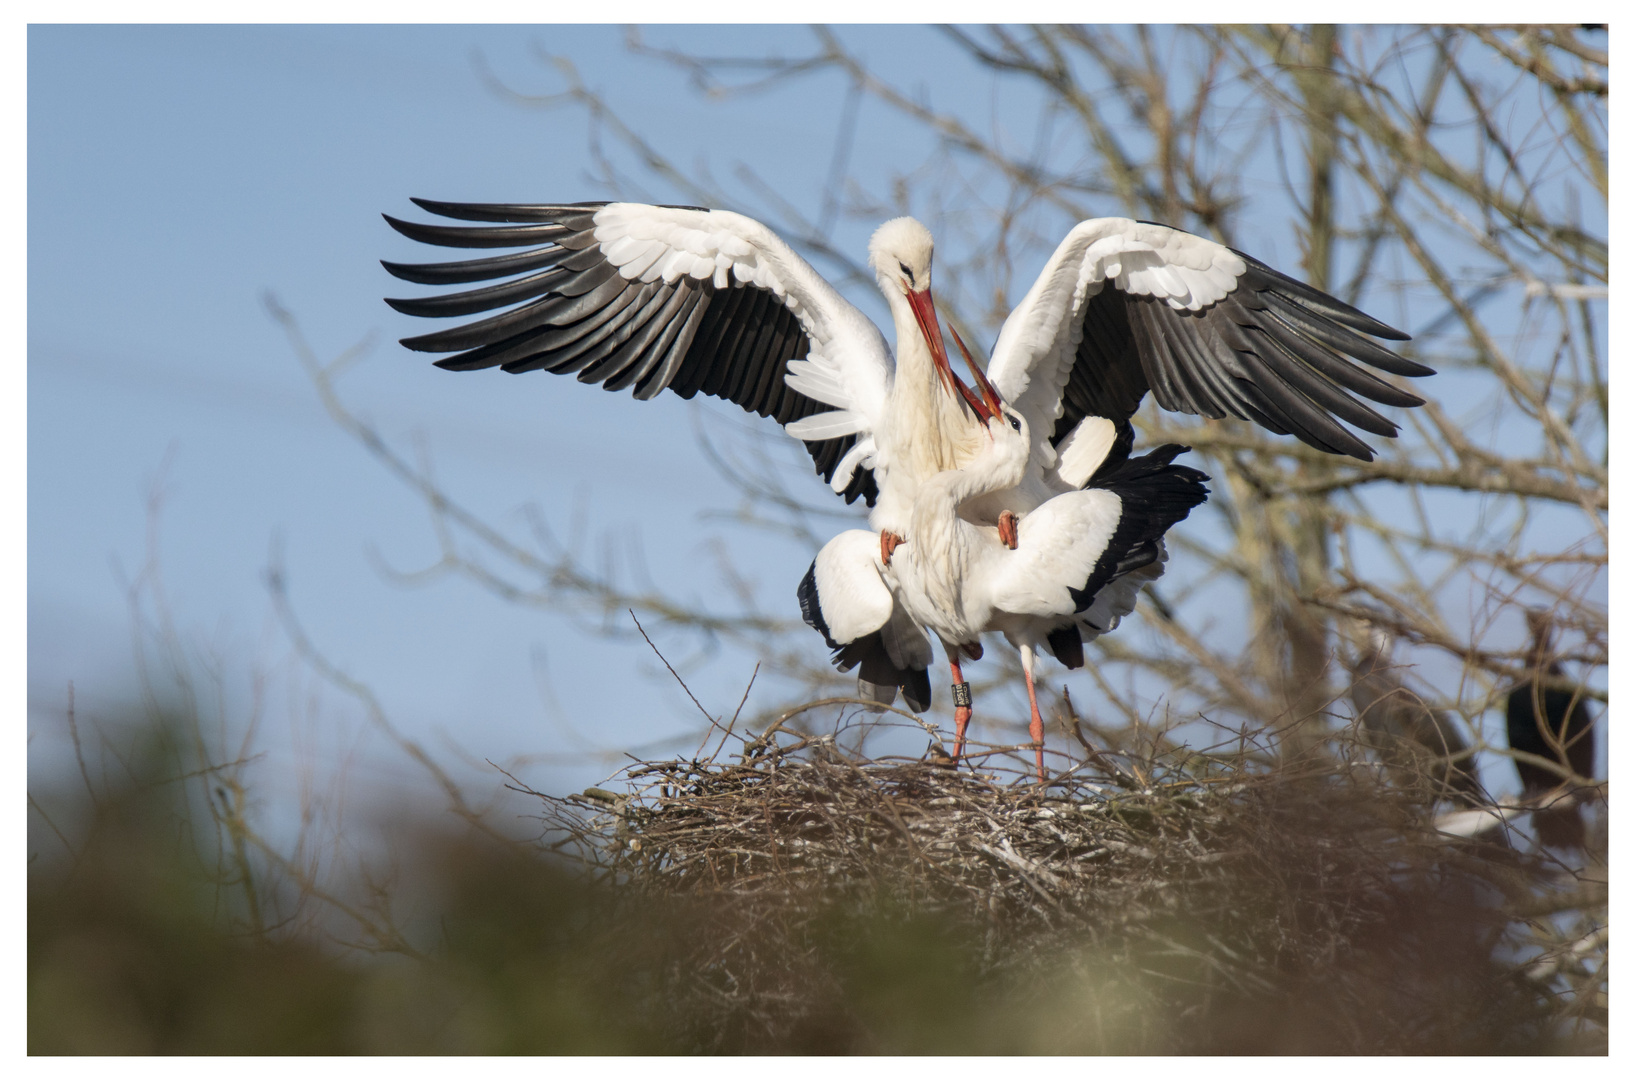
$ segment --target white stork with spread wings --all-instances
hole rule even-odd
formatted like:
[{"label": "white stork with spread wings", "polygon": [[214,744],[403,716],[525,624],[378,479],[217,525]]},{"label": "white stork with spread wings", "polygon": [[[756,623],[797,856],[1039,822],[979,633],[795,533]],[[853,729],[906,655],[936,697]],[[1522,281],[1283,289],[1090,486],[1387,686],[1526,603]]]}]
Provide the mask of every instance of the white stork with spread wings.
[{"label": "white stork with spread wings", "polygon": [[[649,399],[667,388],[686,398],[702,391],[772,417],[807,444],[819,472],[847,501],[866,500],[886,569],[894,546],[908,536],[913,498],[921,481],[980,452],[955,397],[930,294],[932,239],[918,222],[898,218],[877,230],[869,247],[871,262],[894,318],[898,347],[894,359],[878,330],[767,227],[740,214],[696,208],[620,203],[557,205],[464,204],[415,200],[432,214],[489,224],[467,228],[387,221],[409,238],[447,247],[528,249],[500,256],[426,265],[384,264],[398,278],[433,285],[499,282],[448,295],[388,301],[407,314],[450,317],[510,309],[461,327],[403,340],[413,350],[458,354],[437,362],[451,369],[551,370]],[[1031,427],[1031,454],[1020,484],[965,506],[964,514],[996,524],[1012,544],[1017,519],[1072,485],[1082,461],[1103,457],[1149,390],[1167,410],[1252,420],[1323,450],[1369,460],[1372,450],[1339,421],[1390,437],[1397,428],[1355,397],[1406,407],[1422,400],[1374,376],[1345,357],[1403,376],[1432,374],[1366,338],[1406,336],[1223,245],[1160,225],[1108,217],[1081,223],[1070,232],[1002,331],[991,364],[992,381]],[[928,646],[890,649],[880,627],[848,659],[868,654],[880,690],[921,685],[926,708]]]},{"label": "white stork with spread wings", "polygon": [[[1421,399],[1371,374],[1345,357],[1403,376],[1428,376],[1432,370],[1381,347],[1364,335],[1404,341],[1406,335],[1233,249],[1168,227],[1125,219],[1095,219],[1075,226],[1002,328],[989,368],[990,382],[1027,426],[1031,452],[1019,483],[987,486],[958,505],[958,514],[973,525],[992,526],[1010,550],[1021,542],[1020,521],[1055,497],[1100,482],[1119,486],[1129,511],[1095,571],[1097,588],[1065,582],[1082,605],[1077,619],[1039,619],[1002,614],[979,627],[1002,632],[1021,650],[1035,725],[1041,724],[1030,679],[1033,656],[1041,648],[1072,669],[1083,664],[1083,643],[1111,629],[1133,608],[1138,587],[1161,573],[1167,555],[1160,536],[1195,504],[1172,480],[1189,472],[1160,451],[1129,461],[1132,416],[1149,390],[1163,408],[1209,416],[1249,419],[1329,452],[1371,460],[1372,450],[1336,419],[1391,438],[1398,428],[1346,391],[1383,404],[1414,407]],[[927,663],[928,649],[902,630],[902,609],[910,606],[914,587],[882,563],[869,572],[865,546],[858,537],[823,552],[800,586],[805,619],[824,634],[842,671],[860,663],[862,692],[887,703],[894,689],[879,682],[892,658],[899,669]],[[978,637],[949,636],[931,619],[951,666],[959,744],[972,714],[960,661],[983,655]],[[904,669],[899,683],[915,710],[929,700],[927,676]],[[852,617],[834,620],[830,611],[850,602]],[[949,576],[938,587],[961,588],[963,583]]]}]

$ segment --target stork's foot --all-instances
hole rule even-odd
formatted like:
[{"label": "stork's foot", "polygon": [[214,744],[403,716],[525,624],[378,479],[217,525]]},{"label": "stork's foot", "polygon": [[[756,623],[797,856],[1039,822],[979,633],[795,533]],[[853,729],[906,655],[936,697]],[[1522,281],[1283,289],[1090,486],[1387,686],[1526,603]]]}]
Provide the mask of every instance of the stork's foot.
[{"label": "stork's foot", "polygon": [[888,530],[883,530],[880,534],[881,556],[882,563],[887,567],[891,564],[891,560],[894,550],[905,542],[904,538]]},{"label": "stork's foot", "polygon": [[1011,551],[1017,549],[1018,543],[1018,520],[1015,514],[1009,510],[1004,510],[998,519],[997,527],[1000,538]]}]

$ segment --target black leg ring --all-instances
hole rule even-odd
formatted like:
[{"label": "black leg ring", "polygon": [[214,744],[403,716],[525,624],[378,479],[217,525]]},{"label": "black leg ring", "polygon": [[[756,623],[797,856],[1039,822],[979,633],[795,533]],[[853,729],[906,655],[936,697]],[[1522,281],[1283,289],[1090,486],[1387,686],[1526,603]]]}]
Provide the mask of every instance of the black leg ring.
[{"label": "black leg ring", "polygon": [[969,682],[960,682],[952,685],[953,704],[957,707],[971,707],[973,702]]}]

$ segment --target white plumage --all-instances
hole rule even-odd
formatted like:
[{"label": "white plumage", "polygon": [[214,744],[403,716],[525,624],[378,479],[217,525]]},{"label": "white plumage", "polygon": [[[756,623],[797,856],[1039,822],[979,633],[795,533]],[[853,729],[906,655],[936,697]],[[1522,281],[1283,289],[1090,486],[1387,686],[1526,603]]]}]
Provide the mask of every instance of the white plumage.
[{"label": "white plumage", "polygon": [[1118,433],[1116,425],[1104,417],[1085,417],[1057,447],[1056,475],[1067,490],[1079,489],[1087,483],[1095,471],[1106,459],[1116,441]]},{"label": "white plumage", "polygon": [[[961,684],[960,658],[979,658],[981,634],[1000,631],[1019,650],[1026,678],[1039,781],[1043,779],[1042,724],[1033,675],[1036,652],[1045,649],[1073,668],[1082,664],[1082,644],[1115,628],[1121,616],[1132,612],[1139,587],[1160,575],[1167,556],[1161,536],[1207,496],[1203,474],[1170,462],[1183,448],[1171,446],[1097,477],[1112,441],[1096,440],[1103,450],[1096,461],[1080,450],[1073,454],[1072,468],[1085,470],[1090,488],[1055,494],[1013,524],[1013,534],[969,520],[964,511],[971,501],[1014,488],[1028,465],[1032,443],[1030,426],[970,364],[985,397],[982,403],[958,381],[955,386],[971,407],[971,424],[986,436],[985,443],[961,468],[944,471],[920,483],[907,544],[902,545],[884,576],[904,611],[939,637]],[[955,715],[959,757],[972,711],[966,690]]]},{"label": "white plumage", "polygon": [[835,536],[818,553],[797,591],[805,620],[823,635],[841,672],[860,667],[858,678],[862,694],[886,705],[894,701],[898,686],[916,711],[927,709],[929,700],[927,669],[932,659],[930,641],[903,606],[897,604],[891,589],[885,580],[878,533],[865,530],[848,530]]},{"label": "white plumage", "polygon": [[[456,329],[403,340],[420,351],[461,353],[438,363],[459,370],[496,366],[515,372],[539,369],[568,373],[649,399],[668,387],[686,398],[703,391],[775,418],[811,446],[818,468],[839,494],[874,505],[892,470],[899,476],[924,458],[914,447],[892,445],[892,436],[932,431],[949,409],[928,395],[946,362],[930,291],[933,245],[927,230],[909,218],[888,222],[876,234],[869,252],[896,324],[897,352],[893,356],[880,331],[781,239],[757,221],[731,212],[625,203],[548,206],[469,205],[418,201],[441,215],[505,225],[463,229],[387,220],[409,237],[448,247],[536,246],[531,252],[452,263],[421,265],[386,263],[392,274],[432,285],[491,280],[525,272],[526,276],[461,293],[390,301],[400,311],[425,316],[467,315],[521,301],[520,306]],[[888,499],[878,527],[890,522]],[[916,414],[892,423],[893,411]]]}]

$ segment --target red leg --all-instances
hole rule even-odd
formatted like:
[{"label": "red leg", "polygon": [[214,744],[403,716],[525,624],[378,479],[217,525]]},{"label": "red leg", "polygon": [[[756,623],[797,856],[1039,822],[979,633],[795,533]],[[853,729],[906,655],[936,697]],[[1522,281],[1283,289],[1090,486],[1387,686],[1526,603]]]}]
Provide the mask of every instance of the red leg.
[{"label": "red leg", "polygon": [[887,530],[883,530],[880,534],[881,560],[886,567],[890,565],[893,552],[900,544],[904,543],[904,539],[898,535]]},{"label": "red leg", "polygon": [[1015,514],[1009,510],[1004,510],[1000,515],[997,526],[1000,539],[1011,550],[1017,549],[1018,543],[1018,520]]},{"label": "red leg", "polygon": [[1040,783],[1046,783],[1043,758],[1044,726],[1037,700],[1032,672],[1034,652],[1029,646],[1021,646],[1021,656],[1026,681],[1031,712],[1030,735],[1035,748],[1037,777]]},{"label": "red leg", "polygon": [[966,731],[972,715],[972,705],[968,687],[962,675],[959,659],[960,655],[957,647],[949,647],[947,651],[953,682],[953,698],[955,705],[955,718],[956,730],[953,758],[954,764],[962,758],[965,747]]}]

